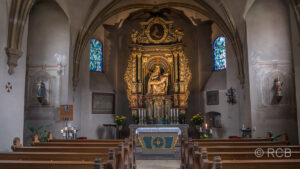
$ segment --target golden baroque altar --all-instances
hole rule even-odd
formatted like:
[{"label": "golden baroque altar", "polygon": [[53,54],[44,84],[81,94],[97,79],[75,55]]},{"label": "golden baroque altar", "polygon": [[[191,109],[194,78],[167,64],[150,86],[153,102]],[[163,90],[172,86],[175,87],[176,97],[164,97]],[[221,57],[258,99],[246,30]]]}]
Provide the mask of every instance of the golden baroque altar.
[{"label": "golden baroque altar", "polygon": [[138,113],[141,108],[144,114],[146,123],[159,123],[170,123],[171,114],[171,110],[175,108],[182,114],[186,114],[187,102],[189,95],[189,84],[191,80],[191,72],[188,66],[188,58],[184,55],[182,39],[184,34],[183,31],[173,28],[173,21],[169,21],[159,17],[152,17],[146,22],[141,22],[141,31],[134,30],[131,35],[132,43],[130,46],[131,52],[128,62],[128,66],[125,73],[125,80],[127,84],[127,94],[131,110],[132,116],[142,116]]}]

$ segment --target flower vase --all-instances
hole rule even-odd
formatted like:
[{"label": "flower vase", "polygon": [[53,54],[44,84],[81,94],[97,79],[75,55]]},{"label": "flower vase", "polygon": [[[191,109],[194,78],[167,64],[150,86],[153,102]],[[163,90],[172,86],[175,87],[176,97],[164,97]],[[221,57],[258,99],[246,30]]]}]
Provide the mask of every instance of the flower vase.
[{"label": "flower vase", "polygon": [[123,127],[122,125],[118,125],[117,127],[118,131],[120,131],[124,128]]}]

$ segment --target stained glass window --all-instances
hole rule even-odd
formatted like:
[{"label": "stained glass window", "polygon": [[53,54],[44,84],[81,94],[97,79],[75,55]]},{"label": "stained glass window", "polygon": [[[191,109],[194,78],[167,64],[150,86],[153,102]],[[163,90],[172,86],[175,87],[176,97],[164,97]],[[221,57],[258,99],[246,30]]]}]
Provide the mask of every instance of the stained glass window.
[{"label": "stained glass window", "polygon": [[225,41],[225,37],[221,37],[221,36],[219,37],[215,40],[213,45],[214,59],[214,70],[221,70],[226,69],[226,52]]},{"label": "stained glass window", "polygon": [[90,42],[90,70],[93,71],[102,72],[103,68],[103,45],[100,41],[96,39],[92,39]]}]

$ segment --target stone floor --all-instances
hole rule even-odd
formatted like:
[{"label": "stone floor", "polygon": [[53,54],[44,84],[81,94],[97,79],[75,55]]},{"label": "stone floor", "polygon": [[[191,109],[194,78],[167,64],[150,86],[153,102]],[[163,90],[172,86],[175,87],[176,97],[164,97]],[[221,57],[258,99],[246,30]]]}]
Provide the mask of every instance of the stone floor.
[{"label": "stone floor", "polygon": [[180,160],[136,160],[137,169],[180,169]]}]

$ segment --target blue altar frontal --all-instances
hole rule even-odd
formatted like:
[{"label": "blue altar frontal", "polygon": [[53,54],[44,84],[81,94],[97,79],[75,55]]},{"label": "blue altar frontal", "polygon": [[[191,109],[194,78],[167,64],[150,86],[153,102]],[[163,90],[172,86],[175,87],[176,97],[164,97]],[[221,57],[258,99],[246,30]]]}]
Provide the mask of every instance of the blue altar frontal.
[{"label": "blue altar frontal", "polygon": [[152,124],[150,125],[129,125],[131,133],[135,133],[136,135],[137,142],[137,146],[142,148],[142,153],[145,154],[174,154],[175,150],[175,146],[180,146],[179,140],[181,136],[182,137],[186,137],[188,132],[188,125],[186,124]]}]

